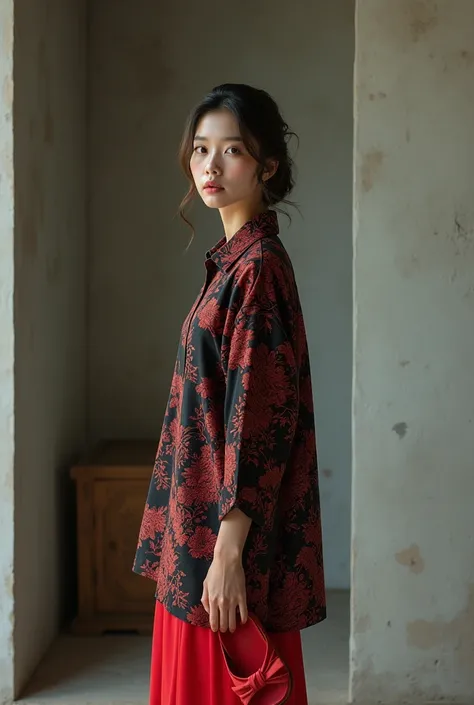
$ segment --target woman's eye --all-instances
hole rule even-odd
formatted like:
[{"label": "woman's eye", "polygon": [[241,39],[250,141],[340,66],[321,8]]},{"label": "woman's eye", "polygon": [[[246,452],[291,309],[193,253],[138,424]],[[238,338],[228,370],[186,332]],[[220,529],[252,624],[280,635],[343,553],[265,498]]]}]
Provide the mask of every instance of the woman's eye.
[{"label": "woman's eye", "polygon": [[206,152],[204,151],[199,151],[201,150],[205,150],[205,147],[203,146],[196,146],[195,148],[194,146],[194,151],[199,154],[203,154]]},{"label": "woman's eye", "polygon": [[233,154],[239,154],[240,152],[240,150],[236,147],[229,147],[227,151],[229,152],[229,151]]}]

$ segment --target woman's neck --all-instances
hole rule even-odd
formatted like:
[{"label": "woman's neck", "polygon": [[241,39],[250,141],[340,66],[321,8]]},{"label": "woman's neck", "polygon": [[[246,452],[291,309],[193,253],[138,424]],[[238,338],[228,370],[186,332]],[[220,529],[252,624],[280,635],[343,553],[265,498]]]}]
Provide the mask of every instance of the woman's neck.
[{"label": "woman's neck", "polygon": [[229,241],[242,227],[246,223],[261,213],[269,209],[264,203],[260,202],[259,204],[238,204],[238,207],[230,207],[219,210],[222,220],[227,241]]}]

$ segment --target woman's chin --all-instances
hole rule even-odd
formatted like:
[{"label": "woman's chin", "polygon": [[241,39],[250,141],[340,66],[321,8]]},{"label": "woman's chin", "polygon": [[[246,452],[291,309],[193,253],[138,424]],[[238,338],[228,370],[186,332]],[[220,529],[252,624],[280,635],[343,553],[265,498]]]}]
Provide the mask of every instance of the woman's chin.
[{"label": "woman's chin", "polygon": [[202,193],[201,196],[203,201],[205,205],[211,208],[217,209],[218,208],[222,208],[229,205],[228,200],[224,191],[216,194],[210,194]]}]

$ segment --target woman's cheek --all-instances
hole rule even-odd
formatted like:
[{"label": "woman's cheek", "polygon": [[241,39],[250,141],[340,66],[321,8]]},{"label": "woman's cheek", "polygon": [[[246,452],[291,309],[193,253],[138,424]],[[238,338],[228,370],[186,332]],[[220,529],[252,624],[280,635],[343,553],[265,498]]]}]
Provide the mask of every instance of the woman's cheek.
[{"label": "woman's cheek", "polygon": [[242,161],[236,161],[232,166],[232,170],[231,175],[241,184],[249,182],[250,184],[252,175],[251,171],[246,163]]},{"label": "woman's cheek", "polygon": [[199,167],[194,158],[191,158],[189,166],[190,166],[190,170],[193,178],[195,182],[196,182],[198,175]]}]

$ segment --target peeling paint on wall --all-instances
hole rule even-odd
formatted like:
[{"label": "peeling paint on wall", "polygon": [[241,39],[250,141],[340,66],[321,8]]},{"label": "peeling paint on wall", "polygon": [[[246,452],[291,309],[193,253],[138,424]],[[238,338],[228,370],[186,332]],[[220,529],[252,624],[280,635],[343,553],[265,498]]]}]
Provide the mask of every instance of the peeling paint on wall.
[{"label": "peeling paint on wall", "polygon": [[357,618],[355,622],[354,629],[354,634],[363,634],[368,630],[371,625],[371,619],[369,614],[366,614]]},{"label": "peeling paint on wall", "polygon": [[[367,665],[362,669],[358,673],[353,686],[351,703],[355,705],[403,705],[415,703],[429,705],[445,700],[440,687],[435,684],[425,685],[426,670],[422,669],[418,672],[406,671],[401,679],[397,679],[391,671],[375,672],[373,661],[369,659]],[[394,699],[391,694],[400,690],[402,686],[404,693],[402,697]]]},{"label": "peeling paint on wall", "polygon": [[384,155],[382,151],[374,148],[363,156],[361,170],[361,175],[362,187],[364,192],[369,192],[373,187],[375,178],[384,160]]},{"label": "peeling paint on wall", "polygon": [[466,605],[450,622],[441,619],[430,621],[421,619],[413,621],[407,624],[407,645],[412,646],[424,651],[441,647],[448,666],[453,656],[457,667],[456,671],[462,675],[474,690],[474,583],[469,585],[468,594]]},{"label": "peeling paint on wall", "polygon": [[387,94],[383,91],[379,91],[375,93],[369,93],[369,100],[373,101],[378,100],[383,100],[387,98]]},{"label": "peeling paint on wall", "polygon": [[393,431],[398,435],[400,439],[402,439],[406,436],[408,428],[408,426],[406,422],[400,422],[395,424],[392,428]]},{"label": "peeling paint on wall", "polygon": [[474,51],[466,50],[462,50],[460,54],[462,59],[466,64],[469,68],[470,67],[474,64]]},{"label": "peeling paint on wall", "polygon": [[448,239],[454,246],[456,256],[464,256],[469,248],[474,244],[474,228],[465,225],[466,220],[465,216],[463,216],[456,214],[453,220],[453,226],[452,230],[448,235]]},{"label": "peeling paint on wall", "polygon": [[438,25],[438,4],[432,0],[409,0],[403,3],[409,16],[409,20],[408,24],[410,29],[412,41],[417,42]]},{"label": "peeling paint on wall", "polygon": [[418,546],[413,543],[410,547],[395,554],[395,558],[399,564],[409,567],[410,571],[415,574],[419,574],[423,572],[425,565]]}]

